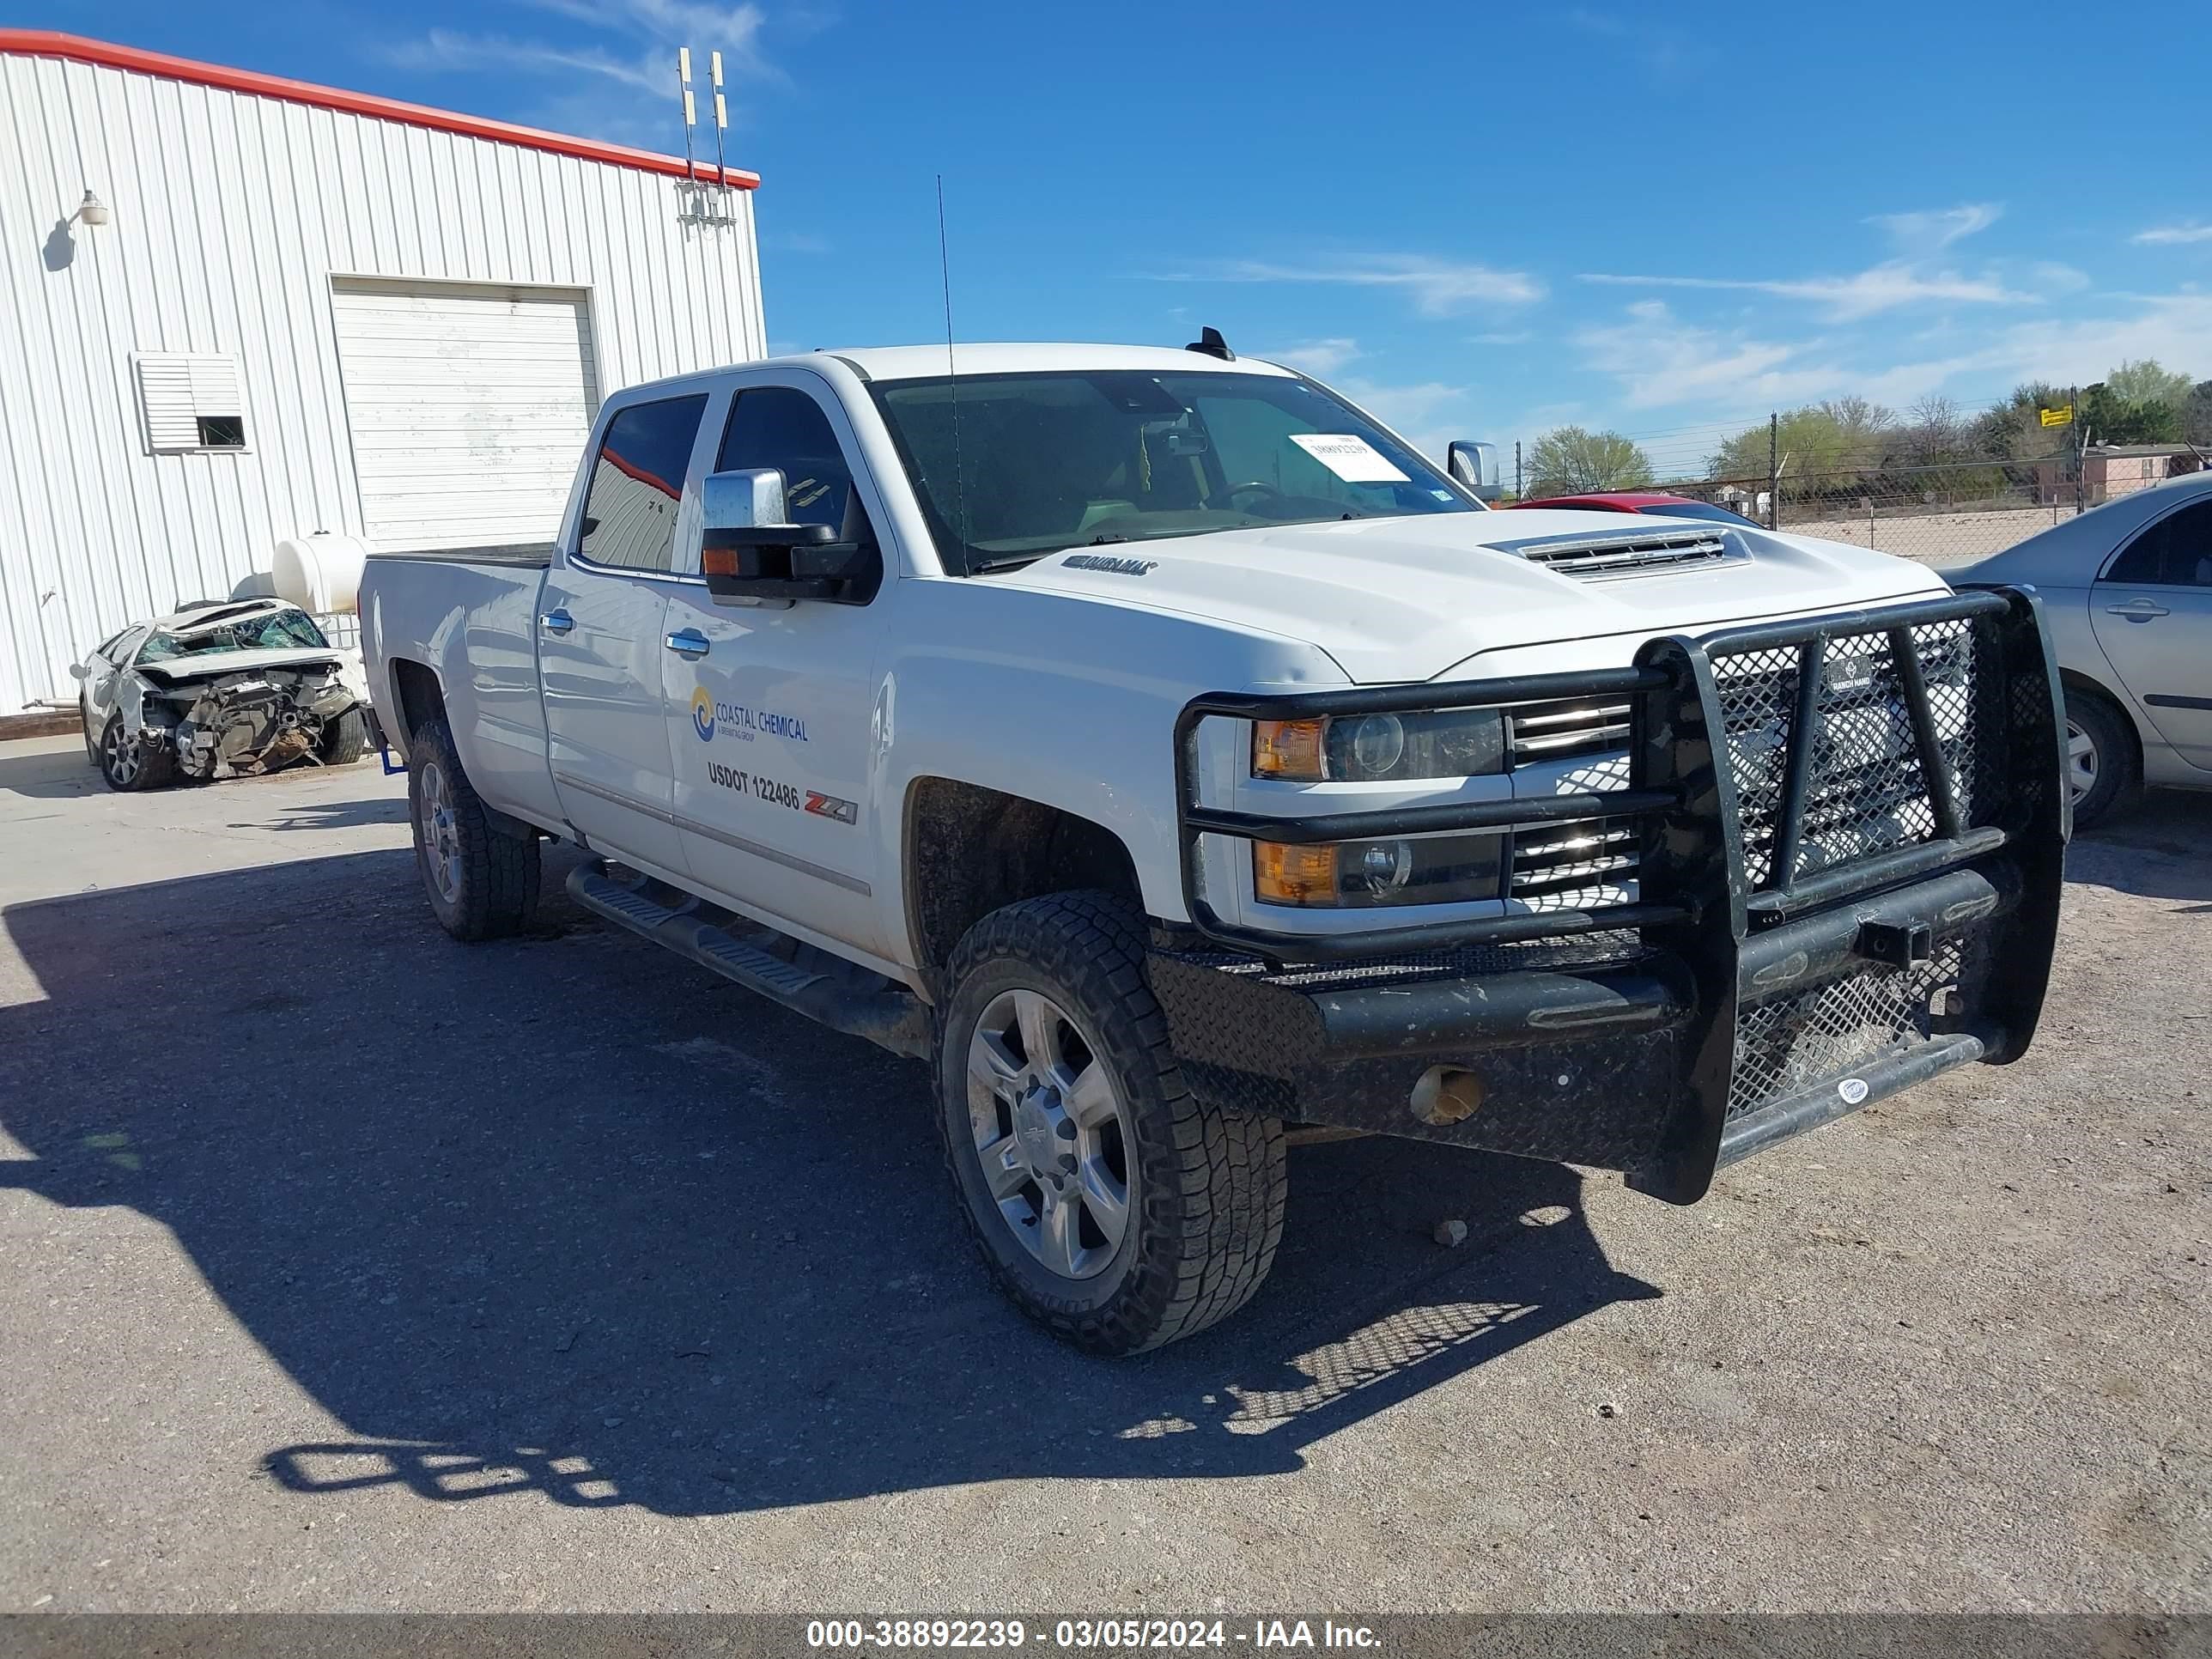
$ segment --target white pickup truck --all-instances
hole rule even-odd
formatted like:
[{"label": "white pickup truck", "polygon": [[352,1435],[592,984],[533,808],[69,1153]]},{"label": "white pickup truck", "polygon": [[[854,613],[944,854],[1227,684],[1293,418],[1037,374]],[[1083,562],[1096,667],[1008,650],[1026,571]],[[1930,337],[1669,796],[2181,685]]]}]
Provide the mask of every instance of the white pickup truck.
[{"label": "white pickup truck", "polygon": [[2030,592],[1954,592],[1917,564],[1746,526],[1565,512],[1489,513],[1468,483],[1310,378],[1231,355],[1212,333],[1197,349],[977,344],[795,356],[628,389],[606,401],[553,544],[375,556],[361,587],[366,664],[383,735],[406,757],[420,870],[438,920],[464,940],[514,933],[532,916],[544,836],[587,849],[568,886],[580,905],[828,1024],[929,1061],[950,1174],[985,1261],[1015,1302],[1073,1343],[1119,1354],[1190,1335],[1243,1305],[1267,1274],[1285,1221],[1285,1144],[1352,1130],[1623,1170],[1637,1188],[1680,1204],[1700,1198],[1717,1166],[1954,1066],[2016,1058],[2036,1027],[2051,958],[2067,817],[2054,667]]}]

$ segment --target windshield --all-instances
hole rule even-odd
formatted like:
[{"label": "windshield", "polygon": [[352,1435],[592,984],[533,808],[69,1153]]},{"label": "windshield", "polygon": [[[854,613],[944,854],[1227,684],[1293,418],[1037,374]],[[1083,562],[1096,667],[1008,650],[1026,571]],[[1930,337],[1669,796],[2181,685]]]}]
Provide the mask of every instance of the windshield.
[{"label": "windshield", "polygon": [[1242,374],[1107,371],[960,377],[956,384],[944,378],[878,384],[873,392],[949,567],[963,574],[1014,567],[1071,547],[1138,542],[1233,528],[1479,510],[1430,464],[1319,386],[1297,378]]},{"label": "windshield", "polygon": [[149,636],[135,659],[141,664],[249,650],[311,648],[328,648],[329,642],[315,623],[304,611],[289,610],[246,617],[203,631],[194,629],[179,635],[169,630],[156,630]]}]

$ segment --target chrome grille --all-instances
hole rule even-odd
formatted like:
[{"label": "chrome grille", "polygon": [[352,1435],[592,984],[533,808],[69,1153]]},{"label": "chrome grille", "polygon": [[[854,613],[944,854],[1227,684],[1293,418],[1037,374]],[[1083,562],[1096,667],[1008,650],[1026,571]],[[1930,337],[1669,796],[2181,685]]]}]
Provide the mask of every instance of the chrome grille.
[{"label": "chrome grille", "polygon": [[1735,556],[1722,534],[1707,531],[1655,534],[1648,533],[1535,544],[1518,550],[1522,559],[1563,574],[1585,580],[1652,574],[1658,570],[1711,563]]},{"label": "chrome grille", "polygon": [[1528,909],[1541,911],[1579,909],[1632,897],[1638,868],[1640,830],[1632,818],[1607,818],[1547,825],[1517,831],[1513,841],[1507,897]]},{"label": "chrome grille", "polygon": [[1511,762],[1516,767],[1626,749],[1630,732],[1630,706],[1626,701],[1612,702],[1584,699],[1525,705],[1511,710]]}]

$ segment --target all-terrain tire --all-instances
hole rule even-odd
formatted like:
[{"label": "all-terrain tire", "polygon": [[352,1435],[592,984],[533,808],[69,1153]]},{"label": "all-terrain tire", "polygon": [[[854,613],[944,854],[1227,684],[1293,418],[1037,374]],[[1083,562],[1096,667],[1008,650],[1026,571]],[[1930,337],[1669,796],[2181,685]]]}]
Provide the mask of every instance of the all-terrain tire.
[{"label": "all-terrain tire", "polygon": [[359,762],[367,749],[366,720],[362,707],[356,704],[343,714],[323,732],[318,754],[325,766],[345,766]]},{"label": "all-terrain tire", "polygon": [[495,829],[459,761],[447,724],[439,717],[415,730],[410,743],[409,787],[410,813],[417,865],[432,908],[441,926],[458,940],[474,941],[512,935],[525,929],[535,916],[541,879],[540,849],[537,836],[514,836]]},{"label": "all-terrain tire", "polygon": [[2095,692],[2069,686],[2063,695],[2069,752],[2069,786],[2072,787],[2082,740],[2086,739],[2094,763],[2093,781],[2074,799],[2074,822],[2077,828],[2087,828],[2136,795],[2141,783],[2141,762],[2134,734],[2124,714],[2106,697]]},{"label": "all-terrain tire", "polygon": [[[1108,1356],[1128,1355],[1197,1334],[1242,1308],[1266,1279],[1281,1237],[1287,1194],[1285,1146],[1280,1121],[1202,1104],[1185,1085],[1170,1047],[1167,1024],[1146,977],[1140,925],[1126,903],[1102,892],[1066,892],[1018,902],[984,917],[965,936],[951,959],[935,1039],[939,1130],[960,1212],[994,1281],[1023,1311],[1078,1348]],[[1048,1268],[1025,1247],[989,1192],[971,1122],[968,1075],[970,1042],[988,1008],[1010,989],[1038,992],[1066,1012],[1092,1060],[1108,1067],[1127,1114],[1127,1224],[1109,1264],[1090,1278],[1068,1278]]]},{"label": "all-terrain tire", "polygon": [[173,756],[167,750],[145,746],[137,737],[125,734],[119,713],[112,714],[101,732],[96,761],[107,787],[126,793],[158,788],[171,782],[175,769]]}]

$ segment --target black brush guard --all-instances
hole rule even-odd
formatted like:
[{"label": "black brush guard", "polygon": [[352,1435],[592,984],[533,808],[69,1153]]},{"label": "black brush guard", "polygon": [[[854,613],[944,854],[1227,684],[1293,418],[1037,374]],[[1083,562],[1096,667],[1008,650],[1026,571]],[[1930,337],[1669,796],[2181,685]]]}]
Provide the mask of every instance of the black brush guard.
[{"label": "black brush guard", "polygon": [[[1960,1064],[2017,1059],[2034,1034],[2049,975],[2069,822],[2056,663],[2032,592],[1997,587],[1881,608],[1648,642],[1630,669],[1287,695],[1212,694],[1187,706],[1176,731],[1187,926],[1156,927],[1149,969],[1188,1080],[1207,1098],[1296,1120],[1626,1170],[1632,1186],[1674,1202],[1694,1202],[1722,1165]],[[1624,789],[1285,819],[1201,806],[1196,782],[1200,724],[1521,704],[1589,697],[1630,702],[1630,777]],[[1636,902],[1311,937],[1230,925],[1208,904],[1200,878],[1200,837],[1314,842],[1600,820],[1634,821],[1639,849]],[[1434,1110],[1436,1078],[1472,1073],[1480,1104],[1465,1113]]]}]

